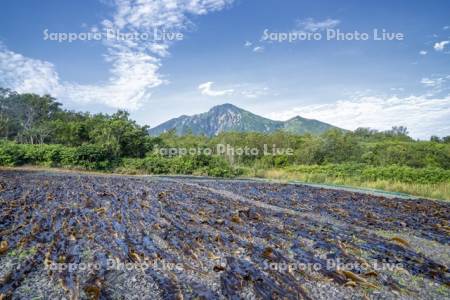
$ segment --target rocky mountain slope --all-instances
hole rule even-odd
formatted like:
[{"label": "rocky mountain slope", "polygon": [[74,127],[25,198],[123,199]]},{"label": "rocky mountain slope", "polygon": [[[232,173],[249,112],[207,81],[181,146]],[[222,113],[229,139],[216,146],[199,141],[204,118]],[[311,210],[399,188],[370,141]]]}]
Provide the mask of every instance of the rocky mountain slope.
[{"label": "rocky mountain slope", "polygon": [[175,129],[177,134],[182,135],[191,132],[198,135],[214,136],[222,132],[232,131],[245,132],[256,132],[269,133],[279,130],[283,130],[294,133],[302,134],[306,133],[319,134],[325,131],[334,128],[338,128],[329,124],[316,120],[308,119],[298,116],[286,121],[277,121],[268,119],[257,115],[230,104],[223,104],[212,108],[207,112],[191,116],[184,115],[170,120],[150,129],[150,135],[158,135],[170,130]]}]

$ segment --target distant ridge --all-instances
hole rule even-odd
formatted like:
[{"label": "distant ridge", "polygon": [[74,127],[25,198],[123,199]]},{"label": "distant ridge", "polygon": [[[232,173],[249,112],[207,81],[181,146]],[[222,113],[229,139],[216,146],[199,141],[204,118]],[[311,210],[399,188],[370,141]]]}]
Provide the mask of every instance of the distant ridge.
[{"label": "distant ridge", "polygon": [[320,134],[330,129],[341,129],[332,125],[316,120],[304,118],[297,116],[286,121],[277,121],[268,119],[257,115],[228,103],[212,107],[208,112],[189,116],[183,115],[165,122],[149,130],[150,135],[156,136],[168,131],[174,129],[178,135],[183,135],[189,133],[197,135],[215,136],[222,132],[228,132],[232,131],[243,132],[254,132],[269,133],[281,130],[293,133],[302,134],[308,133],[315,134]]}]

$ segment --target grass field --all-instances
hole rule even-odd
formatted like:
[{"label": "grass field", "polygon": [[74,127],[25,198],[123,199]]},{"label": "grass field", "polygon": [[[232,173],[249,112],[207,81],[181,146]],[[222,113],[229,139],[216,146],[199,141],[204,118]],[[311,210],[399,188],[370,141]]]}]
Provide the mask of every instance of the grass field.
[{"label": "grass field", "polygon": [[283,180],[296,180],[310,183],[342,185],[353,187],[358,187],[376,189],[393,192],[399,192],[421,197],[445,200],[450,200],[450,183],[449,181],[434,183],[422,183],[404,182],[396,180],[391,180],[381,179],[373,180],[361,179],[360,177],[352,176],[347,177],[328,175],[321,173],[307,173],[290,169],[269,169],[267,170],[259,170],[248,175],[261,178]]}]

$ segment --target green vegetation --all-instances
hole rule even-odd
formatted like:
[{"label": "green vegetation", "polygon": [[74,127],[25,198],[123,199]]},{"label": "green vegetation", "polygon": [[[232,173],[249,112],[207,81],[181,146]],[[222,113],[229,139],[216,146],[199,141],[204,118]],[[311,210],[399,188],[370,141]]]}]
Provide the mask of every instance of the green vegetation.
[{"label": "green vegetation", "polygon": [[[129,118],[128,112],[120,111],[112,115],[83,113],[64,110],[52,97],[29,94],[20,94],[0,89],[0,166],[38,165],[42,166],[138,174],[189,174],[225,177],[244,176],[302,180],[309,182],[341,184],[368,187],[410,193],[416,195],[437,198],[450,199],[450,137],[433,137],[428,141],[417,141],[408,136],[407,128],[394,126],[392,130],[382,132],[364,128],[357,129],[353,132],[336,129],[331,129],[320,135],[305,134],[301,135],[280,131],[269,133],[243,132],[228,132],[211,137],[188,134],[179,137],[173,130],[154,137],[148,134],[149,127],[139,125]],[[242,148],[257,149],[256,153],[244,153],[240,155],[227,151],[220,153],[216,151],[219,144],[235,149]],[[163,149],[198,149],[185,155],[175,155]],[[278,149],[293,149],[292,155],[272,153],[273,144]],[[205,154],[204,149],[212,149],[213,155]],[[269,151],[273,155],[265,155],[265,150]]]},{"label": "green vegetation", "polygon": [[446,170],[439,168],[432,167],[424,168],[413,168],[405,166],[399,166],[395,165],[382,167],[378,167],[361,164],[340,164],[336,165],[332,164],[321,166],[316,165],[308,166],[298,166],[286,168],[288,172],[312,175],[313,174],[320,176],[339,178],[346,178],[353,177],[363,181],[378,181],[382,180],[391,181],[398,181],[406,183],[415,183],[424,184],[445,182],[450,180],[450,170]]},{"label": "green vegetation", "polygon": [[31,144],[19,144],[14,142],[4,141],[0,141],[0,166],[9,166],[34,165],[48,167],[55,167],[88,170],[93,170],[114,171],[119,173],[140,174],[187,174],[203,175],[221,177],[233,177],[241,174],[240,170],[231,166],[223,157],[200,155],[167,157],[160,155],[150,153],[146,157],[140,158],[117,157],[109,148],[101,145],[93,144],[84,144],[78,147],[68,147],[60,145]]},{"label": "green vegetation", "polygon": [[[246,174],[253,177],[267,178],[288,181],[292,180],[313,183],[336,185],[354,187],[358,187],[404,193],[423,197],[450,200],[450,189],[449,170],[445,170],[437,168],[421,168],[417,169],[406,167],[392,166],[386,167],[360,166],[364,171],[354,173],[340,172],[339,169],[349,167],[349,171],[353,166],[339,165],[325,165],[323,166],[303,166],[281,169],[273,169],[259,170],[256,174],[246,169]],[[364,176],[358,176],[361,172]],[[414,178],[420,178],[415,182]]]}]

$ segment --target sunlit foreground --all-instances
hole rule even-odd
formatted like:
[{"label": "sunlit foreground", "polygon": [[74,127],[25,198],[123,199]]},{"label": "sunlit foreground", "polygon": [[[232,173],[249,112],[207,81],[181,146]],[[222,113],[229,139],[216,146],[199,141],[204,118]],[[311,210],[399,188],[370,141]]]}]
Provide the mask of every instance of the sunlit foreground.
[{"label": "sunlit foreground", "polygon": [[243,181],[178,178],[138,177],[19,171],[0,171],[0,298],[33,299],[87,298],[94,299],[298,299],[337,299],[354,297],[385,298],[449,299],[449,227],[450,203],[427,200],[390,199],[369,195],[297,185],[290,185]]}]

